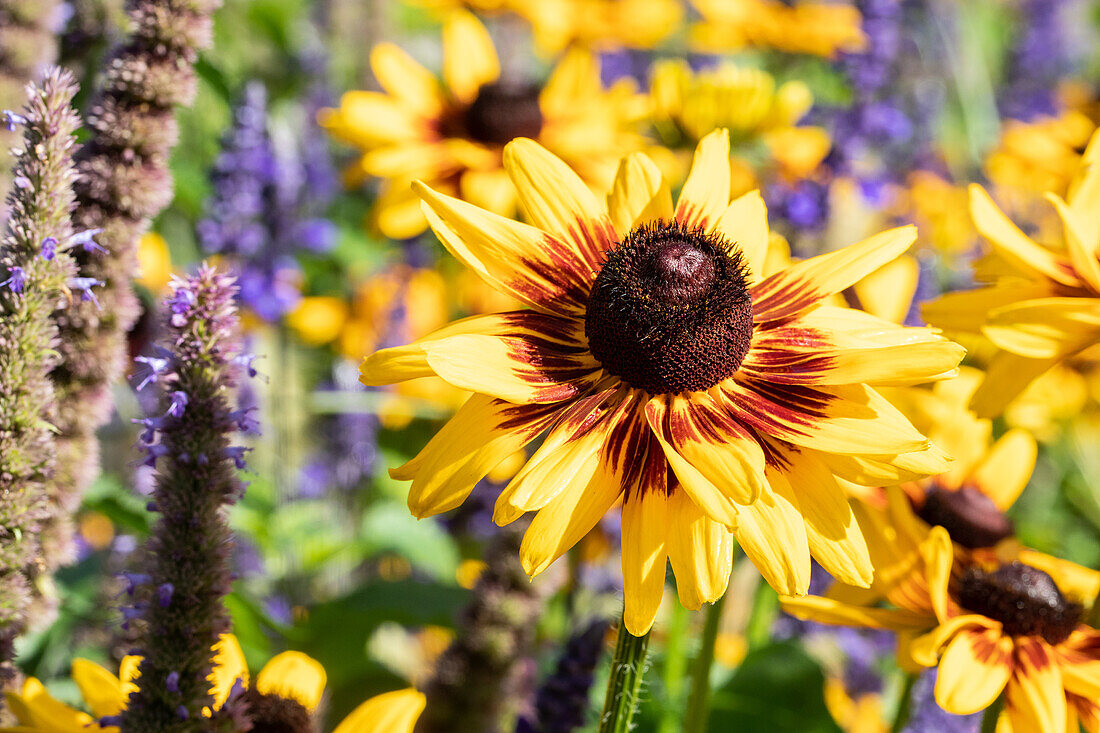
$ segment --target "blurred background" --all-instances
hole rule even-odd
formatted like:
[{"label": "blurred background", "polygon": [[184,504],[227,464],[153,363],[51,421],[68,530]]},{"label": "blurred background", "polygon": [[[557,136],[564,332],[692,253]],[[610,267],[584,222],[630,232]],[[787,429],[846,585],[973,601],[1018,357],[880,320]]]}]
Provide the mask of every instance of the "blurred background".
[{"label": "blurred background", "polygon": [[[1058,226],[1041,193],[1064,190],[1099,119],[1097,76],[1100,4],[1083,0],[864,0],[852,3],[698,0],[227,0],[216,16],[214,45],[199,61],[199,97],[178,115],[183,138],[174,153],[175,199],[142,242],[139,289],[151,309],[171,275],[211,258],[239,272],[245,325],[258,376],[242,388],[241,401],[255,407],[246,496],[233,510],[235,583],[229,602],[234,628],[253,669],[284,648],[300,649],[319,660],[328,672],[327,727],[373,694],[426,681],[502,531],[491,523],[492,502],[523,456],[495,470],[461,508],[440,517],[415,520],[404,505],[407,486],[386,474],[418,451],[466,395],[435,379],[370,390],[357,385],[358,362],[376,348],[406,343],[457,317],[512,307],[449,258],[404,199],[412,166],[376,155],[382,120],[355,94],[382,91],[370,50],[394,43],[438,78],[448,65],[477,63],[460,55],[478,31],[455,29],[454,11],[476,13],[496,48],[513,128],[526,98],[553,80],[570,86],[569,110],[544,92],[539,124],[561,156],[589,162],[585,178],[600,191],[623,152],[646,150],[679,186],[697,140],[716,126],[732,130],[735,193],[762,187],[773,227],[796,258],[828,251],[894,223],[918,223],[921,235],[902,276],[882,299],[885,317],[916,322],[915,303],[971,283],[982,244],[967,214],[966,184],[986,184],[1012,219],[1038,237]],[[822,629],[780,616],[774,593],[745,561],[736,566],[719,634],[711,728],[775,732],[853,729],[862,709],[892,710],[901,694],[889,636]],[[117,416],[103,433],[104,469],[79,514],[80,560],[57,576],[61,618],[21,646],[21,664],[63,700],[80,701],[68,669],[74,655],[96,659],[113,670],[130,642],[119,608],[129,557],[149,530],[150,469],[137,463],[135,418],[144,414],[136,393],[126,385],[116,391]],[[1011,513],[1023,542],[1091,567],[1100,564],[1100,463],[1094,407],[1100,390],[1092,364],[1067,364],[1035,383],[994,427],[1024,426],[1040,440],[1039,462],[1029,488]],[[600,639],[621,608],[617,526],[609,519],[525,591],[540,604],[514,674],[514,720],[534,711],[537,689],[574,635]],[[679,731],[687,684],[684,675],[703,621],[667,596],[654,636],[641,731]],[[121,35],[122,0],[73,0],[62,6],[62,62],[89,83],[104,52]],[[464,175],[440,172],[438,181],[509,208],[489,173],[470,163]],[[131,333],[132,354],[142,353],[152,333],[151,315]],[[591,695],[601,700],[606,669],[597,666]],[[489,109],[477,124],[502,124]],[[489,150],[496,129],[479,133]]]}]

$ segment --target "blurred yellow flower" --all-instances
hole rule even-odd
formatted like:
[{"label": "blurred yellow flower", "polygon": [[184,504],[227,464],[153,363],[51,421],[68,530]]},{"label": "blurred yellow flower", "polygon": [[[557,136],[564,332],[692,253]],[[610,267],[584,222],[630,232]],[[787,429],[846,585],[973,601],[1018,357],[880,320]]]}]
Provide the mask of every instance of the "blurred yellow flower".
[{"label": "blurred yellow flower", "polygon": [[[687,165],[687,154],[707,133],[719,128],[729,128],[735,155],[732,165],[735,195],[755,186],[753,158],[765,157],[779,166],[785,176],[795,178],[804,177],[816,168],[827,153],[831,143],[823,128],[795,126],[813,105],[812,93],[802,81],[790,81],[777,86],[775,79],[766,71],[729,63],[696,72],[683,60],[669,60],[654,64],[650,89],[653,124],[663,143],[686,152],[670,161],[680,169]],[[682,180],[686,170],[664,171],[675,180]]]},{"label": "blurred yellow flower", "polygon": [[318,120],[332,135],[361,149],[364,154],[348,176],[352,181],[369,175],[385,181],[374,209],[374,223],[385,236],[401,239],[417,235],[428,227],[410,183],[415,179],[499,214],[514,215],[516,208],[515,188],[502,170],[502,146],[515,137],[533,137],[571,163],[586,182],[603,192],[611,182],[619,156],[639,147],[643,139],[630,129],[644,112],[643,98],[636,94],[632,82],[623,82],[606,91],[601,84],[598,58],[579,48],[572,48],[557,65],[545,85],[524,84],[502,78],[497,54],[487,29],[470,13],[456,10],[448,16],[443,29],[443,65],[442,82],[392,42],[380,44],[371,51],[371,66],[384,92],[354,91],[344,94],[339,108],[322,110]]},{"label": "blurred yellow flower", "polygon": [[931,245],[937,252],[953,255],[958,255],[971,249],[974,243],[976,232],[967,210],[967,192],[964,187],[956,185],[929,171],[917,171],[910,175],[907,188],[902,189],[903,198],[902,207],[918,227],[922,241]]},{"label": "blurred yellow flower", "polygon": [[426,699],[424,695],[412,688],[376,695],[360,705],[337,726],[333,733],[411,733],[426,704]]},{"label": "blurred yellow flower", "polygon": [[138,274],[136,281],[154,293],[160,293],[166,288],[172,273],[172,267],[170,251],[166,241],[160,234],[150,231],[143,235],[139,241],[138,254]]},{"label": "blurred yellow flower", "polygon": [[685,11],[680,0],[512,0],[512,8],[531,23],[536,47],[548,54],[557,54],[573,43],[598,50],[624,47],[644,49],[652,48],[677,31]]},{"label": "blurred yellow flower", "polygon": [[751,47],[831,57],[839,51],[859,51],[864,47],[865,39],[861,29],[861,15],[853,5],[809,1],[790,4],[776,0],[690,0],[703,19],[691,27],[691,37],[694,47],[704,52],[725,53]]},{"label": "blurred yellow flower", "polygon": [[992,245],[996,257],[977,273],[994,282],[991,286],[950,293],[925,306],[923,312],[927,321],[950,332],[985,337],[997,348],[988,365],[986,380],[973,396],[972,408],[982,416],[996,416],[1038,376],[1100,342],[1100,164],[1100,134],[1095,134],[1082,158],[1081,167],[1068,189],[1067,199],[1051,191],[1045,196],[1062,221],[1065,249],[1053,249],[1039,244],[1014,225],[983,188],[975,184],[970,187],[970,211],[977,229]]},{"label": "blurred yellow flower", "polygon": [[338,338],[345,328],[349,313],[349,305],[341,298],[330,296],[309,296],[301,299],[296,308],[286,316],[286,324],[309,346],[319,346],[329,343]]}]

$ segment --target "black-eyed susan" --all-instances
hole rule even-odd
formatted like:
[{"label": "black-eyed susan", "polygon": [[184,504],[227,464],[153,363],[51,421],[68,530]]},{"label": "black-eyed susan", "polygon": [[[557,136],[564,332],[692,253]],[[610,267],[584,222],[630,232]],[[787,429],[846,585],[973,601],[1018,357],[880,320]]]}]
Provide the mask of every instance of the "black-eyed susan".
[{"label": "black-eyed susan", "polygon": [[443,66],[442,81],[393,43],[381,43],[371,51],[371,66],[384,92],[352,91],[343,95],[339,108],[322,111],[319,122],[335,136],[363,150],[363,156],[348,174],[354,180],[370,175],[385,181],[374,209],[374,222],[385,236],[403,239],[423,232],[428,227],[410,185],[414,179],[423,180],[435,188],[506,216],[515,213],[515,191],[501,167],[502,146],[515,137],[533,137],[572,163],[585,180],[603,191],[611,181],[619,156],[640,147],[642,138],[631,130],[633,119],[644,113],[644,103],[629,81],[605,90],[601,85],[598,60],[588,52],[576,47],[563,57],[544,86],[502,79],[499,61],[488,31],[471,13],[457,10],[449,15],[443,29]]},{"label": "black-eyed susan", "polygon": [[[1018,561],[954,562],[952,541],[944,527],[936,527],[924,534],[915,554],[904,548],[890,569],[902,569],[888,583],[889,608],[876,601],[862,604],[815,596],[783,599],[784,610],[799,617],[825,623],[893,629],[899,632],[899,661],[908,668],[938,667],[935,700],[945,711],[966,715],[986,709],[1003,693],[1005,697],[1005,714],[1012,730],[1054,733],[1077,729],[1080,722],[1090,731],[1098,731],[1097,702],[1100,697],[1100,632],[1082,622],[1083,602],[1100,587],[1100,574],[1062,561],[1045,571]],[[1074,594],[1062,582],[1061,569],[1090,580]]]},{"label": "black-eyed susan", "polygon": [[[830,138],[822,127],[796,126],[813,105],[812,93],[802,81],[794,80],[778,84],[772,75],[761,69],[725,63],[695,72],[684,60],[668,60],[656,63],[652,69],[650,91],[653,125],[664,147],[683,151],[682,168],[686,170],[691,151],[705,135],[716,129],[728,128],[734,144],[734,192],[743,192],[755,187],[754,170],[778,167],[780,173],[789,178],[803,178],[817,167],[829,150]],[[683,180],[679,165],[672,171],[665,167],[672,180]]]},{"label": "black-eyed susan", "polygon": [[520,548],[526,572],[537,575],[581,538],[621,499],[626,628],[636,636],[649,630],[663,594],[666,560],[672,563],[682,604],[693,609],[722,595],[729,577],[734,537],[775,589],[802,594],[808,586],[811,553],[835,576],[865,586],[873,574],[864,541],[834,474],[853,475],[871,466],[901,465],[928,474],[946,468],[941,454],[868,384],[921,382],[953,374],[963,351],[928,329],[903,328],[859,312],[820,305],[824,300],[902,253],[916,237],[913,228],[897,228],[758,280],[770,240],[765,205],[757,192],[730,202],[729,134],[723,129],[703,138],[676,207],[656,165],[641,153],[624,158],[605,206],[567,165],[531,140],[516,140],[505,149],[504,162],[532,226],[501,217],[418,184],[426,215],[446,248],[489,283],[527,304],[528,310],[467,318],[409,345],[372,354],[361,367],[363,383],[377,386],[435,374],[475,394],[414,459],[390,474],[412,482],[408,506],[420,518],[461,505],[477,481],[496,464],[546,432],[545,440],[496,501],[495,520],[503,525],[530,511],[537,512]]},{"label": "black-eyed susan", "polygon": [[807,1],[792,3],[779,0],[690,0],[703,18],[691,28],[692,43],[700,50],[716,53],[726,53],[746,47],[753,47],[830,57],[841,51],[860,51],[866,42],[861,27],[861,16],[857,8],[850,4]]},{"label": "black-eyed susan", "polygon": [[975,184],[970,187],[970,212],[980,233],[992,244],[998,264],[983,263],[978,274],[994,278],[994,285],[945,295],[924,307],[925,320],[953,333],[985,336],[997,349],[989,363],[985,380],[974,396],[971,406],[981,416],[995,416],[1033,380],[1057,364],[1086,350],[1100,342],[1100,164],[1100,135],[1094,136],[1083,157],[1081,168],[1065,199],[1053,192],[1046,195],[1062,221],[1065,245],[1062,251],[1042,246],[1014,225],[983,188]]}]

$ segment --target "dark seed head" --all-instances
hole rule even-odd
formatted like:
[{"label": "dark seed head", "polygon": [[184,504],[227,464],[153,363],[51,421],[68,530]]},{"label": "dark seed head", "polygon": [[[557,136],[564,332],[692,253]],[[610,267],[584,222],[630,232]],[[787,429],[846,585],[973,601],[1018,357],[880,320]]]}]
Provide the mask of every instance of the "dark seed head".
[{"label": "dark seed head", "polygon": [[964,547],[972,549],[994,546],[1000,541],[1015,534],[1012,522],[1001,512],[987,495],[973,487],[965,486],[955,491],[933,486],[926,494],[924,502],[917,512],[924,521],[931,525],[944,527],[955,542]]},{"label": "dark seed head", "polygon": [[752,336],[752,306],[748,291],[747,271],[740,253],[719,236],[699,229],[687,230],[677,222],[660,222],[635,229],[611,252],[596,279],[589,298],[586,315],[586,332],[591,352],[606,370],[631,386],[655,394],[705,390],[735,373],[748,351]]},{"label": "dark seed head", "polygon": [[251,733],[311,733],[314,729],[309,711],[298,701],[277,695],[261,693],[250,687],[245,693],[248,710],[248,716],[252,722]]},{"label": "dark seed head", "polygon": [[539,102],[539,88],[535,85],[498,83],[482,85],[475,99],[466,110],[463,116],[465,131],[469,138],[486,144],[503,145],[518,137],[537,138],[542,130],[543,118]]},{"label": "dark seed head", "polygon": [[959,590],[959,603],[966,609],[1001,622],[1005,633],[1015,636],[1042,636],[1049,644],[1059,644],[1071,634],[1080,621],[1083,610],[1081,605],[1067,600],[1050,576],[1043,571],[1014,561],[991,572],[986,572],[977,567],[969,568],[962,579]]}]

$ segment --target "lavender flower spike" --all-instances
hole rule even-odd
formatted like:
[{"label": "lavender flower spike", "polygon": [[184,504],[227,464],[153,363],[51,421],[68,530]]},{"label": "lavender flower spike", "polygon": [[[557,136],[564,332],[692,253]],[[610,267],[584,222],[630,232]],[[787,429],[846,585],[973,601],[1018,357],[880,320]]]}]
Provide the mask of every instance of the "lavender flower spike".
[{"label": "lavender flower spike", "polygon": [[[76,268],[65,248],[71,245],[72,231],[69,218],[73,205],[75,131],[80,120],[70,105],[77,88],[70,74],[56,69],[49,72],[40,86],[28,86],[29,99],[25,112],[23,151],[15,163],[15,173],[34,183],[28,188],[13,188],[7,200],[10,214],[7,231],[0,243],[0,273],[9,273],[8,287],[0,288],[0,686],[11,682],[16,670],[11,666],[13,638],[27,625],[26,613],[39,569],[41,520],[52,510],[47,501],[46,484],[53,475],[55,450],[50,424],[57,420],[57,403],[48,374],[55,364],[58,332],[50,313],[65,303],[66,285]],[[40,257],[42,242],[52,239],[58,243],[52,258]],[[19,288],[13,282],[18,272]]]},{"label": "lavender flower spike", "polygon": [[121,722],[122,730],[186,733],[210,730],[210,719],[203,716],[202,708],[212,705],[208,677],[212,667],[211,649],[230,625],[223,601],[231,586],[229,559],[231,540],[224,509],[244,491],[229,452],[231,434],[236,431],[236,415],[230,403],[240,371],[235,279],[204,264],[192,278],[173,281],[169,303],[189,303],[186,308],[166,306],[163,347],[165,362],[155,383],[160,388],[160,406],[147,419],[147,440],[157,440],[145,450],[159,459],[152,504],[160,515],[146,549],[142,572],[150,578],[134,599],[141,621],[139,691],[132,695]]},{"label": "lavender flower spike", "polygon": [[[76,188],[78,207],[74,215],[74,227],[83,236],[73,254],[78,263],[79,291],[72,307],[57,314],[61,332],[62,362],[53,375],[60,403],[57,477],[50,489],[64,516],[72,513],[98,472],[98,445],[95,432],[111,415],[110,386],[121,378],[128,354],[125,337],[141,311],[130,284],[137,269],[137,244],[144,230],[173,197],[169,158],[178,135],[173,108],[190,103],[196,90],[193,66],[200,50],[211,43],[211,14],[221,0],[126,0],[130,32],[105,58],[101,85],[87,106],[86,121],[92,135],[77,160],[81,176]],[[52,543],[62,549],[71,545],[71,533],[51,525],[44,530],[53,537]],[[57,568],[67,557],[50,554],[43,559],[47,568]]]}]

